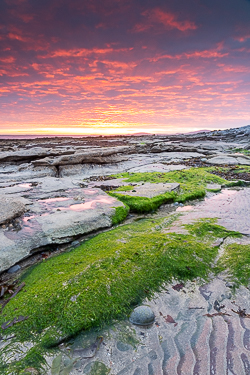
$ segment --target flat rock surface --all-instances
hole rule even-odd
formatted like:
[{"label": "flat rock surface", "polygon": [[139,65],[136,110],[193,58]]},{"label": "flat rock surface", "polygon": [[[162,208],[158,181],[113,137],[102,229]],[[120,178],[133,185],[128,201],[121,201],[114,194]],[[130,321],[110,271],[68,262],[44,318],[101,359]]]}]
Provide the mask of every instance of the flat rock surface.
[{"label": "flat rock surface", "polygon": [[[250,319],[240,317],[236,312],[239,307],[250,313],[250,291],[242,286],[233,297],[231,290],[223,280],[217,278],[207,284],[200,287],[196,282],[191,282],[181,287],[179,291],[173,289],[174,284],[165,286],[166,290],[161,293],[155,295],[151,301],[145,301],[144,304],[152,309],[155,315],[155,323],[146,327],[134,325],[128,321],[116,324],[108,330],[101,333],[103,340],[100,344],[98,350],[90,351],[96,343],[97,336],[93,334],[79,336],[71,348],[72,358],[82,358],[77,365],[77,369],[73,369],[70,373],[75,375],[79,373],[90,374],[139,375],[182,375],[232,375],[248,375],[250,367]],[[89,351],[79,349],[89,341]],[[91,369],[102,369],[102,372],[91,372]],[[63,350],[67,354],[67,346]]]},{"label": "flat rock surface", "polygon": [[186,166],[181,164],[179,165],[171,165],[159,163],[151,163],[153,164],[142,165],[144,166],[135,167],[130,169],[129,172],[134,173],[154,172],[166,173],[171,171],[187,169],[187,167]]},{"label": "flat rock surface", "polygon": [[[54,246],[77,239],[80,235],[111,226],[115,208],[123,204],[99,189],[109,184],[117,187],[129,184],[125,181],[91,181],[88,187],[85,178],[105,176],[123,172],[164,172],[186,168],[189,160],[195,159],[193,165],[203,159],[210,165],[250,165],[250,157],[233,153],[235,149],[249,148],[250,126],[244,128],[189,135],[126,137],[118,137],[78,139],[68,138],[21,140],[0,140],[0,193],[11,207],[11,202],[21,201],[20,210],[15,206],[12,213],[2,207],[3,215],[9,215],[11,222],[0,227],[0,272],[9,268],[32,252],[49,245]],[[79,360],[70,374],[135,375],[250,375],[250,319],[237,315],[238,307],[250,313],[250,290],[241,286],[234,294],[222,275],[202,286],[195,280],[176,288],[177,281],[170,285],[165,285],[165,290],[155,295],[151,301],[144,301],[144,305],[149,306],[155,314],[155,322],[151,325],[144,327],[134,325],[127,320],[114,325],[97,336],[96,331],[87,334],[83,333],[74,339],[71,346],[60,347],[66,360],[70,356]],[[194,206],[177,207],[181,215],[171,228],[171,232],[185,232],[183,226],[201,218],[218,217],[218,223],[230,230],[236,230],[247,235],[237,242],[249,244],[250,224],[250,189],[224,190],[219,194],[211,194],[202,202]],[[141,196],[152,196],[161,194],[166,185],[149,187],[145,184],[126,193]],[[52,363],[53,358],[48,358],[48,364]]]},{"label": "flat rock surface", "polygon": [[250,157],[247,156],[234,154],[230,155],[224,155],[222,154],[209,159],[208,161],[207,159],[207,163],[215,165],[225,165],[223,164],[230,165],[250,165]]},{"label": "flat rock surface", "polygon": [[237,189],[223,189],[222,192],[204,200],[199,205],[191,206],[177,207],[177,211],[183,214],[174,224],[171,229],[171,231],[180,230],[182,225],[191,223],[196,220],[203,218],[218,218],[218,224],[223,226],[229,230],[238,231],[244,234],[250,235],[250,188],[241,188]]},{"label": "flat rock surface", "polygon": [[[106,176],[125,172],[129,172],[133,173],[138,172],[168,172],[172,170],[179,170],[187,168],[185,165],[181,164],[183,160],[190,159],[193,157],[202,157],[202,154],[185,152],[179,153],[165,153],[146,155],[148,154],[137,154],[129,155],[129,158],[125,161],[120,161],[116,163],[104,163],[84,164],[86,163],[71,165],[59,165],[59,177],[80,176],[84,179],[94,176]],[[180,163],[179,165],[170,165],[171,162]]]},{"label": "flat rock surface", "polygon": [[[20,193],[20,201],[22,195],[26,196],[26,205],[23,204],[20,206],[22,210],[18,212],[21,216],[9,225],[0,227],[0,272],[7,269],[17,262],[26,257],[32,252],[44,246],[69,242],[77,236],[112,226],[112,217],[115,213],[115,207],[124,206],[121,202],[111,197],[101,190],[96,188],[92,189],[81,188],[77,183],[69,180],[64,181],[51,178],[47,178],[39,182],[33,187],[30,183],[20,188],[24,190]],[[5,195],[5,199],[11,201],[15,202],[12,196],[14,193],[10,194],[13,187],[2,189],[10,193]],[[29,211],[21,215],[25,210]]]},{"label": "flat rock surface", "polygon": [[132,196],[143,197],[152,198],[161,194],[168,192],[174,191],[178,191],[180,184],[176,183],[147,183],[135,186],[133,190],[125,191],[118,191],[115,193],[119,194]]}]

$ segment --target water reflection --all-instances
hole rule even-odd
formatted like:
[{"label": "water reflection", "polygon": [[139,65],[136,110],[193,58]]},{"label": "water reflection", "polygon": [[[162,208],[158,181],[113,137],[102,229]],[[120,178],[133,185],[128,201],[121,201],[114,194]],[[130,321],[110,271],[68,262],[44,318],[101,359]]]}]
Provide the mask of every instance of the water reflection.
[{"label": "water reflection", "polygon": [[182,211],[189,211],[193,209],[195,207],[190,205],[188,206],[179,207],[175,210],[179,212]]},{"label": "water reflection", "polygon": [[19,187],[26,188],[31,188],[32,186],[32,184],[30,183],[21,183],[23,184],[18,184]]},{"label": "water reflection", "polygon": [[98,203],[103,204],[108,204],[112,203],[116,201],[117,200],[111,197],[105,197],[107,196],[101,197],[99,195],[99,197],[95,199],[84,203],[71,205],[69,208],[74,211],[81,211],[90,209],[94,209],[98,204]]}]

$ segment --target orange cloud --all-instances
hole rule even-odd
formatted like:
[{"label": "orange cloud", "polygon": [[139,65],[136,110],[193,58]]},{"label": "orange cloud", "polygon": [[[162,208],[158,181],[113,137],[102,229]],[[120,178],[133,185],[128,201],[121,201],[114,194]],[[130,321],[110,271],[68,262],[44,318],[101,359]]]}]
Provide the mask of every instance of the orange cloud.
[{"label": "orange cloud", "polygon": [[193,30],[197,29],[197,27],[194,22],[187,20],[182,21],[178,20],[176,15],[170,12],[163,11],[163,10],[159,8],[155,8],[155,9],[149,11],[145,11],[145,12],[141,14],[146,17],[146,22],[138,23],[134,26],[133,31],[136,32],[143,32],[148,30],[154,26],[156,24],[161,24],[165,26],[165,28],[170,29],[176,29],[180,31],[184,32],[188,30]]},{"label": "orange cloud", "polygon": [[23,35],[13,33],[9,33],[8,36],[11,40],[12,39],[18,40],[24,42],[29,42],[30,40],[29,38],[25,37],[21,36]]},{"label": "orange cloud", "polygon": [[162,10],[158,8],[158,9],[153,10],[152,14],[150,11],[150,16],[152,20],[157,21],[161,23],[165,26],[169,28],[175,28],[181,31],[193,30],[197,29],[197,27],[194,22],[188,21],[189,20],[182,21],[178,21],[176,15],[173,14],[169,12],[165,12]]}]

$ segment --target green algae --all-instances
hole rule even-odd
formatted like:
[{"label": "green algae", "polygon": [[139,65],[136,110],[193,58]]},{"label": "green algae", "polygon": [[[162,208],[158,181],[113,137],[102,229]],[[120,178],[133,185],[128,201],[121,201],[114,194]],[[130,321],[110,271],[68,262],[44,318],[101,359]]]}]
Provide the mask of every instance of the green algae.
[{"label": "green algae", "polygon": [[[24,274],[21,281],[25,281],[25,288],[6,305],[0,318],[0,325],[21,315],[29,318],[12,326],[5,331],[1,330],[0,334],[15,335],[14,343],[29,341],[33,341],[33,348],[18,361],[13,360],[7,367],[0,367],[3,374],[18,374],[29,364],[41,371],[43,363],[42,359],[44,353],[60,342],[74,336],[83,330],[87,331],[94,327],[101,327],[113,320],[127,317],[133,307],[140,303],[146,298],[152,297],[153,293],[160,290],[163,283],[169,282],[174,278],[182,281],[191,280],[198,278],[206,280],[213,269],[213,263],[218,253],[218,248],[211,245],[219,235],[228,233],[209,219],[200,221],[187,227],[189,234],[165,233],[167,228],[178,215],[158,220],[148,219],[114,228],[107,232],[97,235],[71,251],[43,261]],[[42,356],[37,358],[36,353]]]},{"label": "green algae", "polygon": [[129,206],[125,204],[124,205],[124,206],[115,207],[115,213],[112,217],[112,225],[116,225],[119,224],[125,220],[129,211]]},{"label": "green algae", "polygon": [[[180,192],[173,192],[162,194],[152,198],[136,197],[128,195],[117,194],[118,191],[128,191],[127,186],[108,192],[111,196],[115,197],[128,205],[131,211],[139,213],[154,211],[162,204],[169,203],[176,201],[183,203],[187,201],[203,198],[206,194],[206,191],[212,191],[206,188],[206,185],[210,183],[219,184],[225,186],[233,186],[235,183],[230,182],[223,178],[211,173],[214,170],[211,168],[192,168],[179,171],[173,171],[165,173],[154,172],[136,173],[122,173],[112,176],[119,178],[125,178],[127,183],[139,183],[143,182],[158,183],[180,183]],[[219,189],[213,190],[214,191],[219,191]]]},{"label": "green algae", "polygon": [[114,197],[118,199],[128,206],[131,211],[131,212],[142,213],[146,213],[155,211],[157,208],[163,204],[169,203],[173,202],[175,198],[178,195],[174,192],[168,192],[164,194],[159,195],[155,197],[151,198],[132,196],[119,194],[114,192],[110,192],[109,194]]},{"label": "green algae", "polygon": [[225,229],[224,227],[217,224],[216,223],[218,219],[216,218],[209,218],[204,219],[201,219],[198,221],[192,224],[186,224],[184,228],[188,229],[189,233],[194,235],[199,238],[206,238],[207,236],[211,236],[215,238],[223,238],[232,237],[237,238],[242,237],[242,234],[238,232]]},{"label": "green algae", "polygon": [[119,333],[117,337],[117,341],[118,340],[124,344],[130,346],[135,349],[137,349],[136,348],[140,342],[137,338],[135,329],[132,328],[127,325],[127,322],[121,322],[119,325]]},{"label": "green algae", "polygon": [[110,374],[110,369],[107,368],[103,363],[99,361],[95,361],[86,366],[84,370],[86,371],[84,372],[90,375],[106,375]]},{"label": "green algae", "polygon": [[249,286],[250,276],[250,244],[242,245],[243,244],[232,243],[234,244],[227,245],[224,252],[222,256],[218,262],[218,271],[230,270],[231,278],[236,284],[238,287],[241,283],[247,287]]},{"label": "green algae", "polygon": [[247,156],[250,156],[250,150],[248,150],[240,148],[234,148],[236,149],[232,149],[231,152],[236,153],[240,153]]}]

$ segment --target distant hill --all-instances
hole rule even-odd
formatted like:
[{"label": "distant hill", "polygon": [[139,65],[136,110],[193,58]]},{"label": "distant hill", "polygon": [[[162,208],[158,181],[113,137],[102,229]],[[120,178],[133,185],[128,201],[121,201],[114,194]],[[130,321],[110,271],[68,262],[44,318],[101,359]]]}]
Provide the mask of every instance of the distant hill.
[{"label": "distant hill", "polygon": [[194,134],[206,132],[211,132],[211,130],[205,129],[201,130],[185,133],[186,134]]},{"label": "distant hill", "polygon": [[139,133],[127,134],[131,136],[131,135],[134,136],[139,136],[148,135],[152,135],[152,133],[142,132],[137,132]]}]

